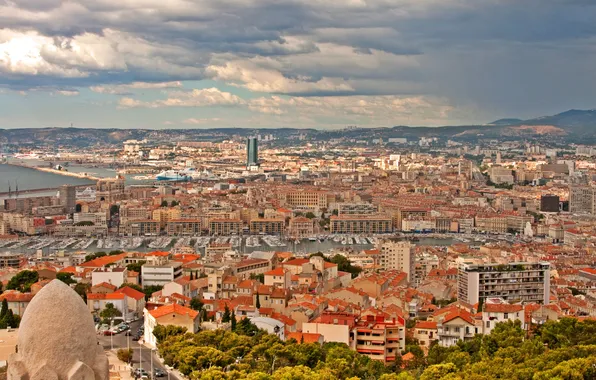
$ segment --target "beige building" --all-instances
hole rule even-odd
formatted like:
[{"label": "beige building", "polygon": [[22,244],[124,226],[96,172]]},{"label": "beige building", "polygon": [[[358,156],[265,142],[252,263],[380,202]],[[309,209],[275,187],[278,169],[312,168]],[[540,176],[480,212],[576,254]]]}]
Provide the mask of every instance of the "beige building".
[{"label": "beige building", "polygon": [[202,224],[200,219],[180,219],[176,220],[171,220],[167,222],[166,227],[167,234],[170,236],[196,236],[201,234]]},{"label": "beige building", "polygon": [[276,235],[283,234],[285,227],[285,220],[282,218],[273,218],[269,219],[252,219],[249,224],[251,234],[259,234]]},{"label": "beige building", "polygon": [[186,328],[187,332],[194,333],[198,332],[200,327],[200,320],[198,312],[186,307],[174,303],[169,305],[162,306],[152,310],[144,309],[144,340],[147,345],[155,348],[157,344],[156,338],[153,334],[154,328],[158,325],[165,326],[172,325]]},{"label": "beige building", "polygon": [[314,235],[314,220],[303,217],[295,217],[290,220],[289,225],[289,234],[291,237],[298,238],[309,237]]},{"label": "beige building", "polygon": [[333,233],[347,234],[374,233],[388,233],[393,231],[393,221],[390,217],[383,215],[346,215],[342,216],[331,216],[330,221],[330,232]]},{"label": "beige building", "polygon": [[280,194],[280,199],[286,204],[296,209],[320,209],[328,207],[328,193],[321,191],[299,190],[294,190],[292,191],[288,191]]},{"label": "beige building", "polygon": [[213,219],[209,221],[209,233],[212,235],[228,236],[229,235],[238,235],[242,233],[242,227],[243,225],[241,219]]},{"label": "beige building", "polygon": [[115,178],[106,178],[98,180],[96,184],[96,202],[104,202],[113,203],[120,200],[124,199],[125,194],[124,191],[125,187],[125,183],[124,178],[119,176]]},{"label": "beige building", "polygon": [[569,199],[569,208],[570,212],[575,213],[583,213],[596,214],[596,186],[570,186],[569,191],[570,194]]},{"label": "beige building", "polygon": [[380,252],[379,257],[379,265],[385,270],[398,270],[406,273],[408,282],[412,281],[414,273],[414,245],[406,241],[393,241],[387,240],[382,242],[381,242],[378,248]]}]

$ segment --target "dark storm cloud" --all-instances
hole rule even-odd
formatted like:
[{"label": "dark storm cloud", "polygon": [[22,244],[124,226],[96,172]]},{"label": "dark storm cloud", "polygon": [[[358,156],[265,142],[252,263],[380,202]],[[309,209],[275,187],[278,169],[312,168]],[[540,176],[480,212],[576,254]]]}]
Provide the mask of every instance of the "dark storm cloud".
[{"label": "dark storm cloud", "polygon": [[[52,37],[55,47],[39,55],[48,63],[29,70],[17,70],[0,62],[0,84],[13,87],[42,86],[86,86],[133,81],[167,81],[205,78],[207,68],[218,79],[248,88],[272,88],[272,92],[306,95],[413,94],[445,96],[459,102],[506,112],[520,111],[520,104],[531,108],[554,107],[565,99],[596,103],[595,79],[590,68],[595,65],[596,3],[589,0],[377,0],[307,0],[303,1],[245,0],[212,1],[86,0],[67,2],[56,0],[0,1],[0,25],[14,32],[38,31],[40,36]],[[304,82],[301,86],[266,86],[271,79]],[[90,49],[104,43],[101,49],[91,53],[75,49],[69,38]],[[326,77],[346,85],[334,87],[322,85]],[[81,73],[61,72],[62,68],[76,70]],[[106,58],[99,62],[93,61],[99,54]],[[89,34],[98,36],[99,40],[89,40]]]}]

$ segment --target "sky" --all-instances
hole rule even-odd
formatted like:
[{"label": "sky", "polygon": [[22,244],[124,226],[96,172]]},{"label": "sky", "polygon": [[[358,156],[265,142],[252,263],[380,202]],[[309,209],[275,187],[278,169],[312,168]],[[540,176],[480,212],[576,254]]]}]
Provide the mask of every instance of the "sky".
[{"label": "sky", "polygon": [[596,109],[596,0],[165,0],[0,0],[0,128],[57,127],[126,128],[209,128],[222,127],[277,128],[281,127],[335,129],[349,126],[372,127],[457,125],[483,123],[506,117],[529,118],[557,113],[570,109]]}]

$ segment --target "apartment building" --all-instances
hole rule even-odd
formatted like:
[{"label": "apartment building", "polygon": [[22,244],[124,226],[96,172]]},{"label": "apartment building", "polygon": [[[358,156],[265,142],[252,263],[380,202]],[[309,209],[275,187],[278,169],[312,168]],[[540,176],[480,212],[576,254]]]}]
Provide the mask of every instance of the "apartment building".
[{"label": "apartment building", "polygon": [[409,242],[405,241],[397,241],[385,240],[380,243],[378,247],[380,253],[379,256],[379,265],[385,270],[398,270],[407,274],[407,280],[408,282],[412,281],[414,273],[414,253],[415,246]]},{"label": "apartment building", "polygon": [[155,236],[159,235],[160,231],[160,222],[155,220],[129,220],[120,224],[119,229],[120,235],[129,236]]},{"label": "apartment building", "polygon": [[242,233],[242,229],[243,225],[241,219],[213,219],[209,221],[209,233],[212,235],[220,235],[224,236],[231,235],[238,235]]},{"label": "apartment building", "polygon": [[201,234],[202,224],[200,219],[180,219],[176,220],[171,220],[167,222],[166,227],[166,231],[169,236],[196,236]]},{"label": "apartment building", "polygon": [[520,301],[525,302],[535,302],[548,304],[550,295],[550,264],[546,262],[532,263],[526,262],[503,264],[476,264],[461,262],[458,269],[458,300],[475,305],[480,299],[484,301],[489,298],[501,298],[511,303]]},{"label": "apartment building", "polygon": [[256,275],[263,274],[272,269],[270,260],[260,259],[246,259],[237,263],[233,267],[233,274],[242,280],[250,278],[250,274]]},{"label": "apartment building", "polygon": [[427,219],[430,215],[430,210],[424,208],[410,207],[399,207],[393,215],[393,226],[398,230],[402,229],[403,220],[410,219],[420,219],[422,220]]},{"label": "apartment building", "polygon": [[290,220],[289,225],[289,235],[293,237],[298,238],[313,236],[314,232],[314,220],[303,217],[295,217]]},{"label": "apartment building", "polygon": [[490,298],[483,307],[482,314],[483,334],[490,334],[497,324],[503,322],[520,320],[523,329],[525,329],[525,314],[523,304],[509,304],[501,300],[495,300],[491,302]]},{"label": "apartment building", "polygon": [[596,186],[570,186],[569,191],[570,194],[569,199],[569,209],[571,213],[583,213],[596,214]]},{"label": "apartment building", "polygon": [[251,234],[257,234],[278,235],[282,234],[285,230],[285,220],[281,218],[271,218],[269,219],[254,219],[250,221],[249,226]]},{"label": "apartment building", "polygon": [[337,206],[338,211],[338,215],[342,216],[343,215],[368,215],[375,214],[379,213],[379,206],[371,203],[359,202],[361,203],[339,203]]},{"label": "apartment building", "polygon": [[466,310],[456,309],[440,317],[437,322],[437,333],[439,344],[445,347],[449,347],[457,344],[458,341],[472,340],[476,334],[481,333],[481,327],[477,326],[474,316]]},{"label": "apartment building", "polygon": [[166,207],[161,207],[153,210],[152,215],[152,219],[159,222],[161,228],[165,228],[167,223],[172,220],[177,220],[181,219],[181,209],[177,207],[168,208]]},{"label": "apartment building", "polygon": [[342,216],[331,216],[330,221],[330,232],[333,233],[349,234],[372,233],[389,233],[393,231],[393,223],[390,217],[383,215],[346,215]]},{"label": "apartment building", "polygon": [[96,186],[96,202],[104,202],[113,203],[120,200],[124,199],[125,195],[125,179],[119,176],[115,178],[104,178],[97,181]]},{"label": "apartment building", "polygon": [[352,331],[352,347],[360,354],[367,356],[371,359],[380,361],[387,364],[395,361],[396,355],[400,354],[405,348],[405,320],[401,317],[392,320],[388,320],[381,316],[369,315],[357,322]]},{"label": "apartment building", "polygon": [[146,264],[141,267],[141,277],[143,286],[150,286],[154,285],[159,286],[163,286],[180,278],[183,274],[182,262],[169,261],[163,264],[155,265]]},{"label": "apartment building", "polygon": [[301,190],[292,190],[280,194],[280,200],[289,206],[295,209],[320,209],[328,207],[328,193],[323,191]]}]

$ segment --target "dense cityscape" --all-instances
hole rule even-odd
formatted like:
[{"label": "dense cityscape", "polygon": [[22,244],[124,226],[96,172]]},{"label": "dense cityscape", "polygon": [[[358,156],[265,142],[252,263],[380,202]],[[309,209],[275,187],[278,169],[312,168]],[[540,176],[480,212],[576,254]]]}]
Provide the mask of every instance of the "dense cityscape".
[{"label": "dense cityscape", "polygon": [[[462,376],[487,359],[466,345],[486,345],[485,339],[502,334],[547,341],[544,329],[558,329],[555,320],[594,333],[596,312],[594,247],[596,242],[596,188],[592,183],[596,168],[595,147],[573,144],[481,140],[471,143],[433,138],[357,141],[348,138],[311,142],[302,134],[281,137],[273,130],[250,135],[195,141],[128,140],[108,148],[20,148],[5,153],[2,166],[25,171],[30,184],[37,175],[57,177],[66,183],[52,189],[9,181],[3,202],[0,245],[5,313],[4,327],[15,327],[40,290],[56,278],[69,285],[85,300],[87,313],[94,316],[99,341],[112,356],[110,360],[130,362],[135,375],[205,378],[238,378],[259,371],[278,379],[294,365],[290,376],[332,378],[367,377],[358,370],[337,372],[329,357],[341,350],[375,376],[382,379],[439,378],[434,372]],[[184,333],[199,334],[189,347]],[[231,336],[207,335],[222,330]],[[264,353],[253,352],[260,344]]]},{"label": "dense cityscape", "polygon": [[596,0],[557,0],[0,0],[0,380],[596,380]]}]

